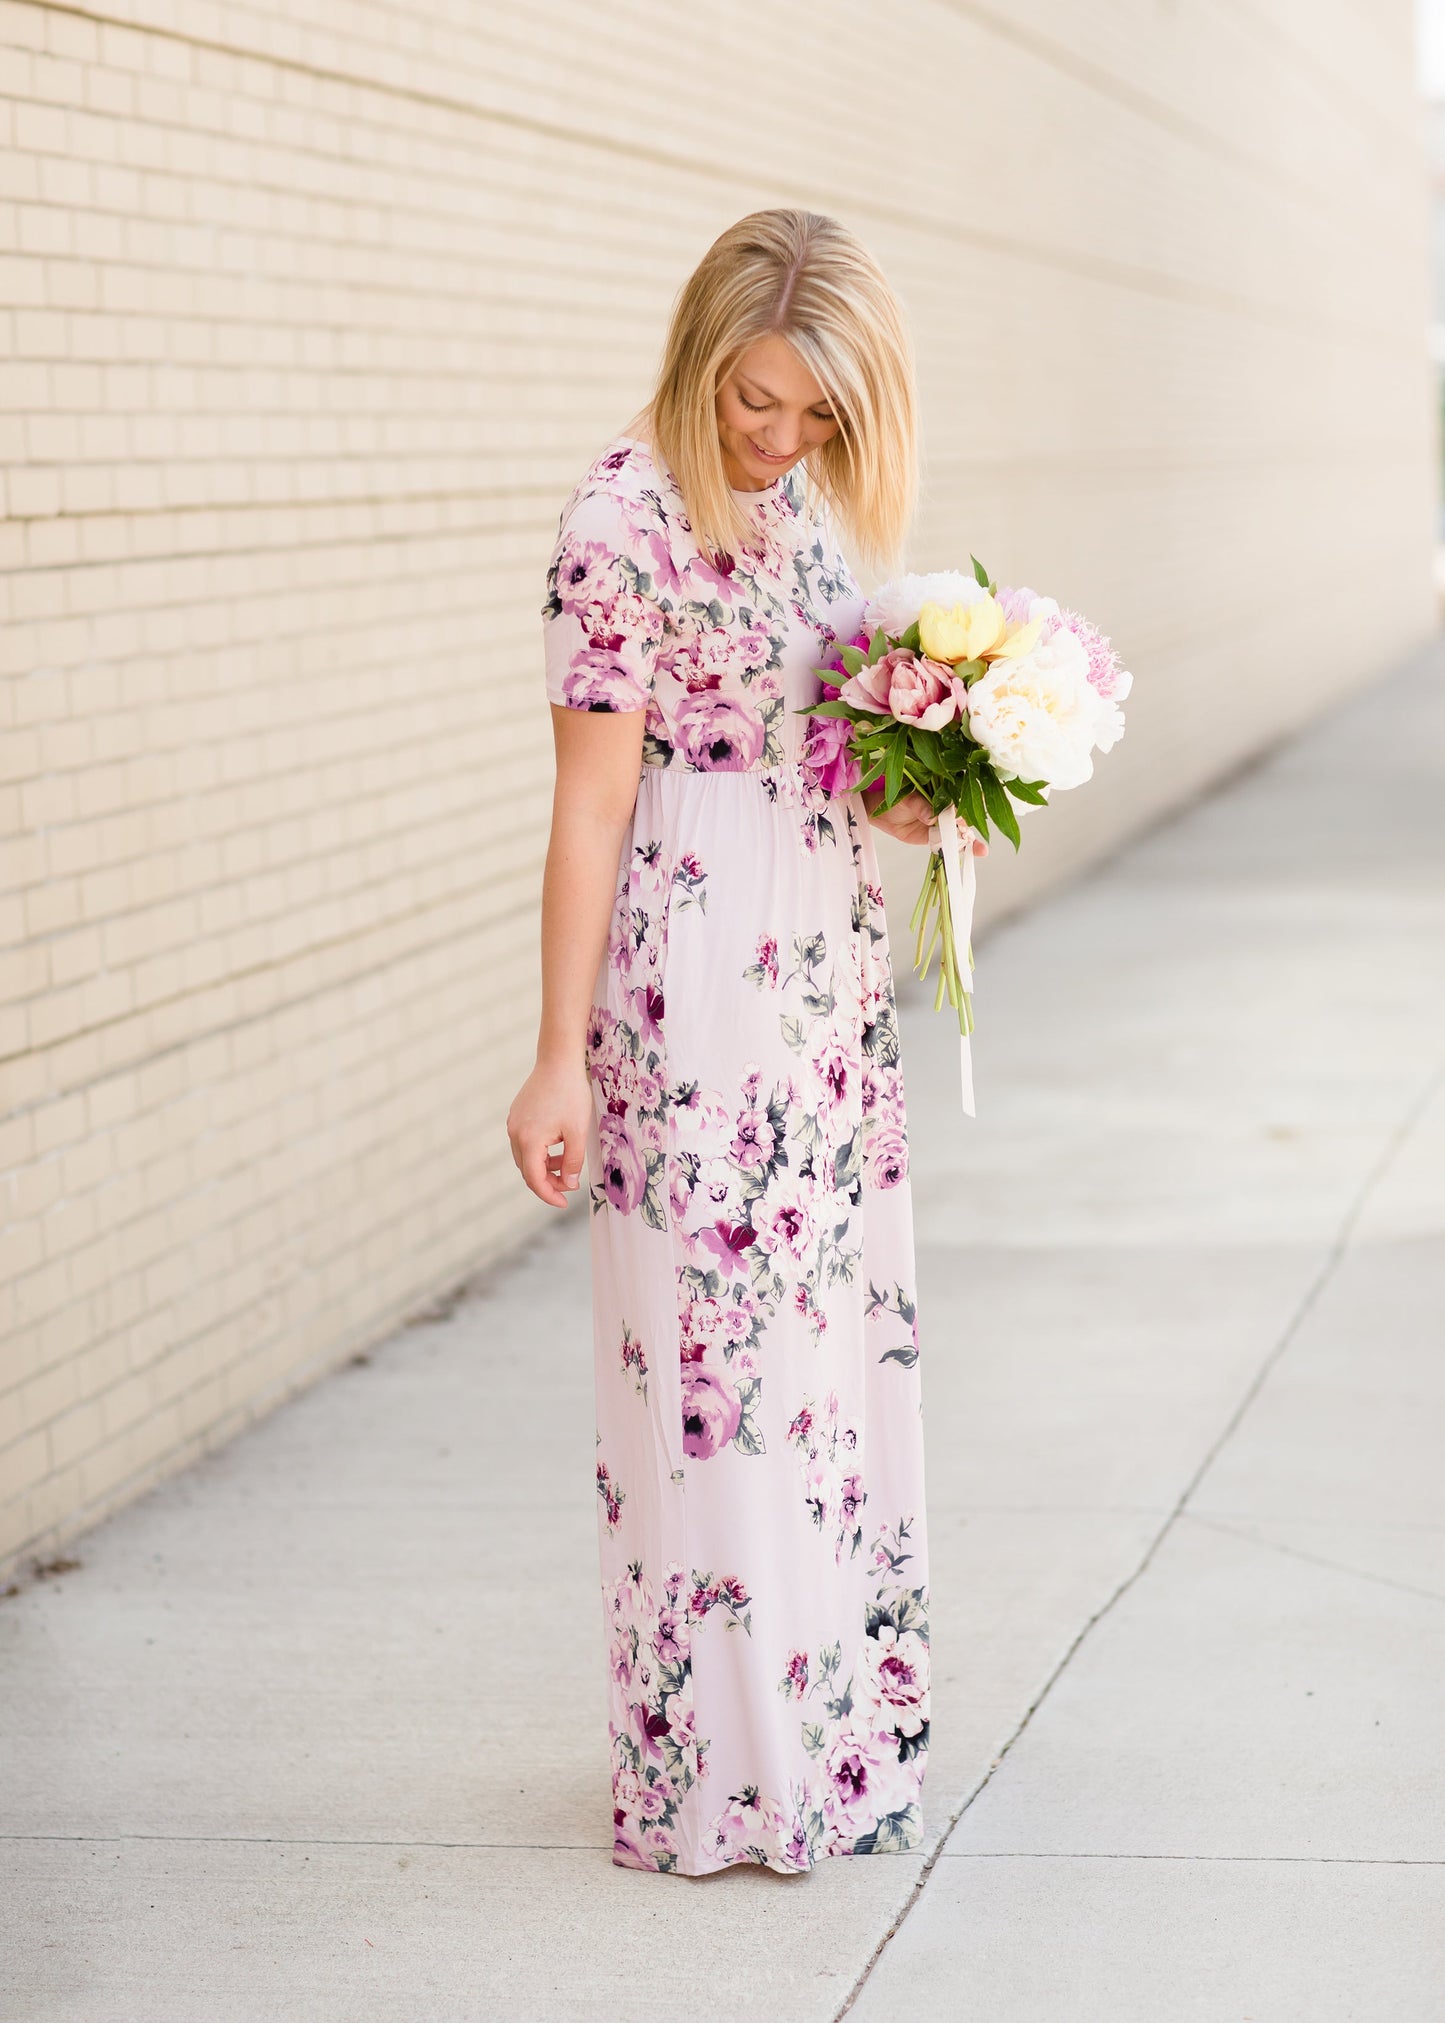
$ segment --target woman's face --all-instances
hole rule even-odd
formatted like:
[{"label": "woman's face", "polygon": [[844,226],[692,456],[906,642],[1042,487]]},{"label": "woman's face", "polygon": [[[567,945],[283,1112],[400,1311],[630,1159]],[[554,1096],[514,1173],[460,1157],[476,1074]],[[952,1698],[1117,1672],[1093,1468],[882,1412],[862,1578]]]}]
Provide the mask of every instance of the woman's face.
[{"label": "woman's face", "polygon": [[739,358],[721,384],[715,400],[719,435],[728,482],[737,489],[760,489],[770,484],[808,453],[836,435],[839,425],[830,401],[784,337],[773,333],[752,344]]}]

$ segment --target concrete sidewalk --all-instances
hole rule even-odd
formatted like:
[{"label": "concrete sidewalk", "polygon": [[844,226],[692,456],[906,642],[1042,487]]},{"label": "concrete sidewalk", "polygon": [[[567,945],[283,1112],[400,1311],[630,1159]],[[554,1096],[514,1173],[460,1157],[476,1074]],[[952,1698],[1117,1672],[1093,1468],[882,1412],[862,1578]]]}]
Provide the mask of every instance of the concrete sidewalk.
[{"label": "concrete sidewalk", "polygon": [[0,1602],[4,2017],[71,2023],[428,2023],[729,2020],[1024,2023],[1439,2023],[1445,2008],[1445,864],[1445,652],[1435,651],[1226,790],[989,939],[980,956],[977,1123],[958,1120],[949,1024],[918,1005],[905,1016],[924,1347],[936,1662],[928,1844],[923,1854],[827,1863],[807,1879],[738,1871],[697,1883],[612,1868],[596,1578],[585,1229],[573,1218],[449,1313],[403,1333],[80,1542],[80,1567]]}]

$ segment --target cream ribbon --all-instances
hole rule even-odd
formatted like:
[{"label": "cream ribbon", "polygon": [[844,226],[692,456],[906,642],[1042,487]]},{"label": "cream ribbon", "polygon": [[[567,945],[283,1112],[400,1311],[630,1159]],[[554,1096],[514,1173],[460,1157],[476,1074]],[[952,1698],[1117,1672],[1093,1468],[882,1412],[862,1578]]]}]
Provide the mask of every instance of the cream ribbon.
[{"label": "cream ribbon", "polygon": [[[970,989],[972,969],[970,942],[976,887],[972,828],[956,819],[956,810],[951,804],[936,817],[930,829],[929,841],[932,848],[942,850],[953,941],[958,957],[962,988]],[[969,1117],[976,1116],[969,1035],[960,1033],[960,1083],[962,1112]],[[967,842],[960,862],[960,827]]]}]

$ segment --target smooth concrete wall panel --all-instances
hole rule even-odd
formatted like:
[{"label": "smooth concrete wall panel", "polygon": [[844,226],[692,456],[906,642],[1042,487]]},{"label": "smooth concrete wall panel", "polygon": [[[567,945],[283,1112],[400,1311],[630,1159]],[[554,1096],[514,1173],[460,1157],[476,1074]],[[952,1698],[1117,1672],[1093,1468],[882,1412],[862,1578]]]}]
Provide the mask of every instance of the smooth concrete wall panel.
[{"label": "smooth concrete wall panel", "polygon": [[[835,210],[868,237],[904,295],[918,339],[927,477],[912,561],[943,566],[968,550],[1098,616],[1138,673],[1128,735],[1087,791],[1062,799],[983,869],[984,921],[1076,871],[1413,645],[1429,628],[1434,426],[1426,350],[1426,179],[1408,7],[1278,1],[738,6],[710,16],[642,0],[611,7],[120,0],[103,12],[9,0],[0,9],[0,709],[0,1561],[50,1549],[499,1255],[537,1225],[500,1128],[535,1031],[537,899],[552,772],[537,630],[542,571],[567,487],[645,396],[672,293],[713,235],[744,210],[779,201]],[[884,851],[894,917],[906,917],[920,860]]]}]

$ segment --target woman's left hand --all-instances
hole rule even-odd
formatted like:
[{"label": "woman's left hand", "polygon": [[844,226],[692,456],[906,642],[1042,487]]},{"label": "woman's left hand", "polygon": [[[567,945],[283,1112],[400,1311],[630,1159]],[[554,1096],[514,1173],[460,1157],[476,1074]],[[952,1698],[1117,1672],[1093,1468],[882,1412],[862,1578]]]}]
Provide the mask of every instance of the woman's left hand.
[{"label": "woman's left hand", "polygon": [[[874,824],[899,841],[910,844],[928,844],[930,830],[936,819],[928,803],[921,794],[915,792],[902,797],[891,809],[875,811],[868,795],[864,795],[864,804]],[[988,854],[989,843],[976,833],[973,837],[973,855],[982,857]],[[966,827],[962,817],[955,817],[961,830]]]}]

